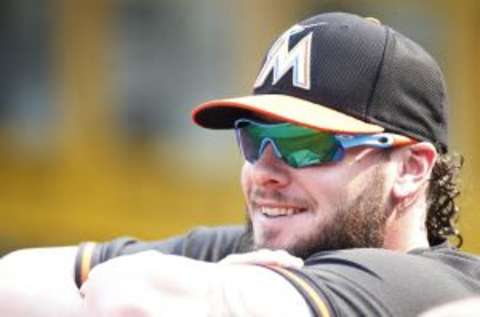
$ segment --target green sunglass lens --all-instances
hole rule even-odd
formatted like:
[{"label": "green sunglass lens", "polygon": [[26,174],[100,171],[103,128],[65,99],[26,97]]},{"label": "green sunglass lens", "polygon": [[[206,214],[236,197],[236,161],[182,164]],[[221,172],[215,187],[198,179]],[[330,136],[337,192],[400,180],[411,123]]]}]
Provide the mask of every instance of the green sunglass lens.
[{"label": "green sunglass lens", "polygon": [[287,163],[294,167],[304,167],[323,163],[332,161],[338,148],[338,145],[335,139],[332,135],[325,133],[317,132],[315,135],[282,139],[277,139],[279,150]]},{"label": "green sunglass lens", "polygon": [[244,128],[249,136],[248,144],[244,142],[243,146],[246,156],[251,158],[258,155],[259,149],[263,140],[267,138],[273,141],[283,160],[292,167],[304,167],[332,161],[338,148],[338,144],[333,135],[290,124],[283,124],[268,126],[249,124]]}]

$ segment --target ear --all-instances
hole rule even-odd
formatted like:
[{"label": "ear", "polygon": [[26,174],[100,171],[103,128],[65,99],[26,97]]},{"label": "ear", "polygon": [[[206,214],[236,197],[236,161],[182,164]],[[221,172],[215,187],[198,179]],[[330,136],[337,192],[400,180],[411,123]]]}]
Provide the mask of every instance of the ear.
[{"label": "ear", "polygon": [[437,153],[435,148],[431,143],[425,142],[421,142],[397,150],[394,155],[397,162],[397,174],[393,186],[393,195],[396,200],[403,200],[409,197],[416,196],[428,181],[437,157]]}]

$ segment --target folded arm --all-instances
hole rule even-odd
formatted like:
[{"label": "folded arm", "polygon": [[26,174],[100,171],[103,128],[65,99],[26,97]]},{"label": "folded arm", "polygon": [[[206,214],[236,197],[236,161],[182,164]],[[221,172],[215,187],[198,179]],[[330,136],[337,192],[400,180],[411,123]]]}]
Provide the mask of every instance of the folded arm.
[{"label": "folded arm", "polygon": [[87,282],[83,286],[80,293],[74,282],[74,263],[78,247],[74,247],[19,250],[0,259],[0,316],[19,317],[88,317],[102,316],[117,317],[125,316],[134,317],[165,316],[301,316],[311,316],[309,308],[303,298],[291,284],[275,272],[251,263],[292,266],[302,265],[296,259],[292,259],[283,254],[261,253],[252,257],[248,255],[244,257],[233,256],[220,263],[208,263],[172,255],[165,255],[155,251],[148,251],[133,255],[118,257],[97,266],[90,272]]},{"label": "folded arm", "polygon": [[109,316],[113,317],[128,316],[132,317],[167,316],[266,316],[312,316],[306,302],[293,286],[277,273],[263,267],[251,265],[206,263],[178,256],[166,255],[153,251],[148,251],[136,255],[117,258],[95,267],[81,290],[85,298],[84,305],[86,316]]}]

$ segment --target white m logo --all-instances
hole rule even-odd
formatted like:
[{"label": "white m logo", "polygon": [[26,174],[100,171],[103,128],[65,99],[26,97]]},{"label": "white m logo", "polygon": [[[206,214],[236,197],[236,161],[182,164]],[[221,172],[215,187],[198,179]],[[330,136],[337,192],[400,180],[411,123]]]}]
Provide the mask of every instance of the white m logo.
[{"label": "white m logo", "polygon": [[310,79],[310,65],[311,54],[312,32],[311,32],[300,40],[290,51],[288,49],[290,36],[299,32],[305,30],[305,26],[295,25],[284,33],[275,43],[270,50],[268,54],[265,62],[255,82],[254,87],[256,88],[262,86],[271,71],[273,72],[273,86],[291,69],[293,69],[292,76],[292,85],[304,89],[309,90],[311,86]]}]

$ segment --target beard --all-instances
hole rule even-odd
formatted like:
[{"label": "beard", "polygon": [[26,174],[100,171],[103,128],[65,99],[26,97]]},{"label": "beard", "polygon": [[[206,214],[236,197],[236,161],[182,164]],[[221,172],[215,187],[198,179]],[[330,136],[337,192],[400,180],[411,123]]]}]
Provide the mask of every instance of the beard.
[{"label": "beard", "polygon": [[[355,199],[348,204],[339,204],[335,211],[335,216],[319,230],[315,230],[308,234],[299,232],[295,238],[295,242],[288,246],[282,247],[286,251],[295,256],[305,259],[318,252],[324,251],[357,248],[379,248],[383,246],[385,235],[385,225],[387,217],[386,204],[384,200],[384,177],[379,171],[375,171],[370,183],[365,188]],[[246,230],[245,242],[248,244],[248,249],[252,251],[265,248],[272,249],[268,245],[264,245],[256,243],[254,237],[255,236],[252,222],[247,211]]]}]

